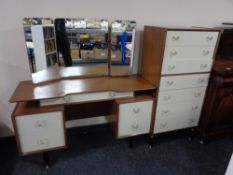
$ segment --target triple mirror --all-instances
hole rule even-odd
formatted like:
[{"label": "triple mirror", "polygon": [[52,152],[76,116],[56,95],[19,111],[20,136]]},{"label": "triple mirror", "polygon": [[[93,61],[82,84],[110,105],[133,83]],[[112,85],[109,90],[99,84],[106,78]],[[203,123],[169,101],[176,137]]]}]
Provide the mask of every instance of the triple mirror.
[{"label": "triple mirror", "polygon": [[37,83],[58,78],[77,76],[85,76],[128,75],[132,73],[134,47],[136,25],[135,21],[116,20],[109,23],[108,19],[61,18],[53,20],[50,18],[24,18],[23,22],[28,58],[34,84]]}]

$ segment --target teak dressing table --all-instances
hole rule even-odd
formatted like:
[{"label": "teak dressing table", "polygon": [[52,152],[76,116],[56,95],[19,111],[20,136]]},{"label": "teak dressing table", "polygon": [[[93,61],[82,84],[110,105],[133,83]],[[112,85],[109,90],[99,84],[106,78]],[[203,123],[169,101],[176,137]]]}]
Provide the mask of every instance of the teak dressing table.
[{"label": "teak dressing table", "polygon": [[[12,119],[19,152],[20,155],[28,155],[36,153],[46,153],[50,151],[65,148],[66,146],[65,122],[71,120],[78,119],[101,116],[106,116],[109,121],[112,125],[116,138],[123,138],[137,135],[150,133],[153,129],[151,124],[154,119],[154,111],[153,107],[156,91],[156,87],[139,76],[131,76],[127,77],[95,77],[59,80],[36,85],[29,81],[21,81],[18,85],[9,102],[17,103],[12,115]],[[44,158],[48,161],[48,155],[44,154]]]}]

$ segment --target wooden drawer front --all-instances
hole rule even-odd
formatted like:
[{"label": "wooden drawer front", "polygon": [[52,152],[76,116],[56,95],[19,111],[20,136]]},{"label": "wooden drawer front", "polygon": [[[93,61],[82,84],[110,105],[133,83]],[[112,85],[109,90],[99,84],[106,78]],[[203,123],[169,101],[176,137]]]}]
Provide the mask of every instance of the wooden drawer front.
[{"label": "wooden drawer front", "polygon": [[29,115],[19,116],[16,117],[16,126],[19,139],[19,141],[22,153],[25,154],[36,151],[42,151],[48,149],[60,147],[66,146],[65,145],[64,124],[62,112],[48,112],[50,113],[45,113]]},{"label": "wooden drawer front", "polygon": [[133,91],[125,92],[120,92],[108,91],[106,92],[101,92],[91,93],[77,94],[67,95],[63,98],[57,98],[45,100],[40,100],[40,105],[43,106],[54,105],[58,104],[73,103],[77,102],[92,101],[98,100],[111,99],[125,97],[132,97],[134,96],[134,92]]},{"label": "wooden drawer front", "polygon": [[203,101],[204,97],[205,97],[206,87],[199,87],[199,88],[181,89],[177,90],[165,91],[161,91],[159,92],[158,101],[158,105],[170,103],[185,102],[193,101],[194,100]]},{"label": "wooden drawer front", "polygon": [[203,72],[210,72],[212,65],[212,60],[204,59],[206,60],[189,60],[169,61],[165,61],[163,62],[162,71],[162,75],[176,74],[183,73]]},{"label": "wooden drawer front", "polygon": [[185,46],[176,47],[172,46],[173,47],[166,47],[165,49],[164,56],[164,60],[178,60],[182,59],[186,60],[195,59],[208,59],[212,60],[214,51],[214,46],[193,46],[189,47]]},{"label": "wooden drawer front", "polygon": [[162,105],[158,105],[157,107],[156,116],[155,127],[154,132],[156,133],[168,131],[185,128],[193,126],[197,126],[199,119],[202,106],[203,102],[202,100],[198,100],[194,101],[184,102],[179,103]]},{"label": "wooden drawer front", "polygon": [[209,78],[209,74],[193,74],[195,75],[190,75],[172,76],[162,77],[160,83],[160,91],[170,90],[181,89],[197,87],[203,87],[207,86]]},{"label": "wooden drawer front", "polygon": [[220,32],[196,31],[168,31],[166,41],[166,46],[185,46],[190,45],[188,46],[202,45],[215,46],[218,37],[218,33]]},{"label": "wooden drawer front", "polygon": [[147,133],[149,133],[150,129],[150,125],[151,119],[152,109],[153,101],[151,100],[147,101],[131,103],[121,104],[119,106],[119,110],[118,129],[118,136],[119,138],[129,136],[137,135]]}]

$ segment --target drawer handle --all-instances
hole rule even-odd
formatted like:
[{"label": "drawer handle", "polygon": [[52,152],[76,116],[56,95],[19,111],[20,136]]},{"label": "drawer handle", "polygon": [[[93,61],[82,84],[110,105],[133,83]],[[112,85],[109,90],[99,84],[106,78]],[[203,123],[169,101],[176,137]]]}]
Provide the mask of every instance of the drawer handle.
[{"label": "drawer handle", "polygon": [[205,79],[198,79],[198,84],[201,84],[205,82]]},{"label": "drawer handle", "polygon": [[39,145],[48,145],[48,139],[40,139],[38,142]]},{"label": "drawer handle", "polygon": [[43,128],[47,127],[47,122],[45,121],[37,121],[35,125],[37,128]]},{"label": "drawer handle", "polygon": [[171,96],[164,96],[164,100],[171,100]]},{"label": "drawer handle", "polygon": [[198,106],[192,106],[192,111],[194,111],[198,109]]},{"label": "drawer handle", "polygon": [[207,43],[208,42],[213,40],[213,36],[207,36],[206,39]]},{"label": "drawer handle", "polygon": [[164,128],[167,126],[167,123],[161,123],[161,127]]},{"label": "drawer handle", "polygon": [[175,69],[175,65],[169,65],[168,68],[169,72],[170,71]]},{"label": "drawer handle", "polygon": [[191,119],[191,121],[190,119],[191,123],[195,123],[196,121],[196,119]]},{"label": "drawer handle", "polygon": [[176,56],[177,55],[177,51],[170,51],[170,56]]},{"label": "drawer handle", "polygon": [[205,56],[210,54],[210,51],[208,50],[203,50],[202,55]]},{"label": "drawer handle", "polygon": [[137,123],[136,125],[132,125],[133,130],[134,129],[138,129],[139,127],[139,125]]},{"label": "drawer handle", "polygon": [[116,93],[114,92],[109,92],[109,96],[112,98],[114,98],[116,95]]},{"label": "drawer handle", "polygon": [[178,36],[173,36],[172,39],[172,41],[177,41],[181,38]]},{"label": "drawer handle", "polygon": [[164,115],[168,113],[170,111],[168,110],[162,110],[162,113],[160,114]]},{"label": "drawer handle", "polygon": [[200,69],[204,69],[207,68],[207,64],[201,64],[200,67]]},{"label": "drawer handle", "polygon": [[167,87],[168,86],[174,85],[172,84],[175,82],[171,81],[167,81],[166,85],[167,83]]},{"label": "drawer handle", "polygon": [[140,112],[140,109],[138,107],[137,109],[133,109],[133,113],[135,113],[135,114]]},{"label": "drawer handle", "polygon": [[201,93],[199,92],[197,93],[194,94],[194,95],[196,98],[201,96]]},{"label": "drawer handle", "polygon": [[70,102],[71,99],[70,96],[66,96],[65,95],[64,100],[66,103]]}]

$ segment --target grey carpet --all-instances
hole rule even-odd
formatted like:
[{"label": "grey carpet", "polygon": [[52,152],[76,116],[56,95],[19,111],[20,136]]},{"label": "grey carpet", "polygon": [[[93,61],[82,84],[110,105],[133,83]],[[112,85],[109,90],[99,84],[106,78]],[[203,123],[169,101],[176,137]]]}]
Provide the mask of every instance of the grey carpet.
[{"label": "grey carpet", "polygon": [[52,165],[46,172],[43,166],[41,155],[35,155],[24,157],[18,157],[14,139],[4,139],[0,140],[0,175],[77,175],[152,175],[224,175],[233,150],[233,142],[232,138],[225,138],[216,140],[212,140],[206,144],[201,145],[195,137],[190,143],[187,138],[187,134],[182,133],[163,135],[156,138],[154,147],[151,149],[148,148],[148,140],[147,136],[139,136],[134,139],[134,149],[129,149],[127,139],[115,140],[110,128],[106,125],[92,127],[71,129],[67,131],[68,145],[68,149],[57,151],[50,153]]}]

